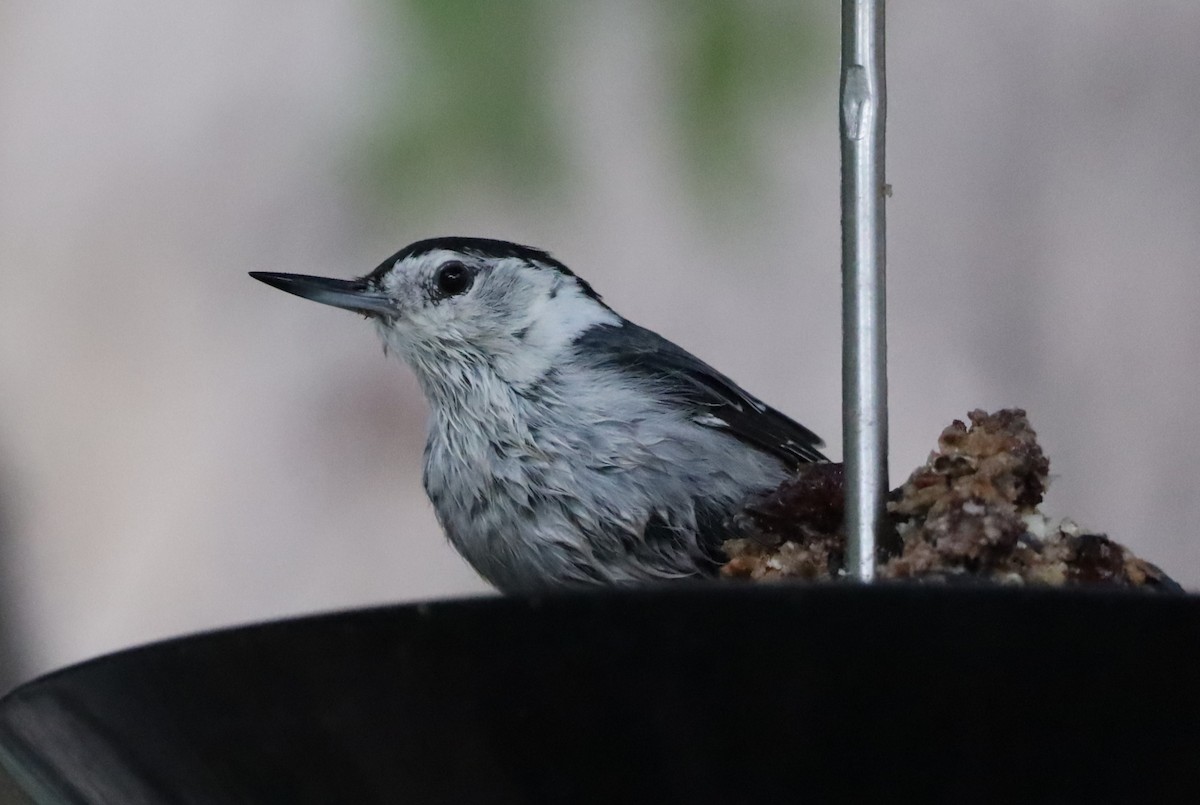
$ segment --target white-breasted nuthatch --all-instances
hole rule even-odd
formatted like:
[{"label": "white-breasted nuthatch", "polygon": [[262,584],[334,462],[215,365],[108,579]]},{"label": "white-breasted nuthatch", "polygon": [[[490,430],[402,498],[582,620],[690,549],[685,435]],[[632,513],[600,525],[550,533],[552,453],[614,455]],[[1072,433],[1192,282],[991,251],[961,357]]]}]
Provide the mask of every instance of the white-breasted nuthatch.
[{"label": "white-breasted nuthatch", "polygon": [[668,340],[621,317],[586,282],[544,251],[499,240],[450,237],[419,241],[399,251],[361,279],[348,280],[253,271],[252,277],[297,296],[364,314],[373,319],[387,349],[400,355],[414,369],[430,406],[423,483],[449,541],[485,579],[504,592],[569,585],[633,583],[711,575],[722,561],[721,542],[733,536],[731,518],[752,495],[773,489],[802,464],[824,461],[817,435],[759,401],[722,374]]}]

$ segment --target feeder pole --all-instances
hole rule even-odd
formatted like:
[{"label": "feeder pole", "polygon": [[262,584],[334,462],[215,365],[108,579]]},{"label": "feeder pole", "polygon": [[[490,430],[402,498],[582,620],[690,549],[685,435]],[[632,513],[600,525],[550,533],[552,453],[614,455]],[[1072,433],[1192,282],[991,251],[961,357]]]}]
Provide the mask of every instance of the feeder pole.
[{"label": "feeder pole", "polygon": [[841,98],[840,102],[843,305],[843,436],[846,492],[847,572],[859,581],[868,582],[875,578],[876,541],[884,518],[885,498],[888,490],[885,295],[885,125],[884,0],[842,0]]}]

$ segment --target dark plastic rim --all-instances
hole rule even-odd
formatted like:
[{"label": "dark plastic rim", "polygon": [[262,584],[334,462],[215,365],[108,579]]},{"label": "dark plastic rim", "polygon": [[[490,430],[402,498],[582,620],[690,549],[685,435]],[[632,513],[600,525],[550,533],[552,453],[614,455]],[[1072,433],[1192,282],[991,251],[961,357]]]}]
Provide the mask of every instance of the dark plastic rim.
[{"label": "dark plastic rim", "polygon": [[0,701],[0,758],[19,783],[41,802],[720,802],[782,800],[854,801],[919,797],[927,801],[1167,801],[1200,793],[1200,598],[1115,591],[848,585],[722,585],[525,598],[482,598],[376,608],[278,621],[170,640],[81,663],[26,683]]}]

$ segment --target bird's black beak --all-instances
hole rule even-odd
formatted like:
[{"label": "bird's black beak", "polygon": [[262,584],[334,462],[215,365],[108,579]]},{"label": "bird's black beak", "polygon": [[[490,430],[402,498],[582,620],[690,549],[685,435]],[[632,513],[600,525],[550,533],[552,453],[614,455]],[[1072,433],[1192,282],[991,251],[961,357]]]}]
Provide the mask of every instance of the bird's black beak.
[{"label": "bird's black beak", "polygon": [[394,316],[397,311],[395,303],[391,298],[368,286],[364,279],[346,280],[303,275],[266,272],[249,272],[250,276],[271,286],[292,294],[317,302],[357,312],[370,316]]}]

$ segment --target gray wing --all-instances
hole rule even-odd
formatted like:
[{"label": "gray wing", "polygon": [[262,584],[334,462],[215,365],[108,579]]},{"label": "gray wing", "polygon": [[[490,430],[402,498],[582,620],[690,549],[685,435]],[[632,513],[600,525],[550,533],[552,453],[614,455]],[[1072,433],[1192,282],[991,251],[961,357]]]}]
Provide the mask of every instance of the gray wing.
[{"label": "gray wing", "polygon": [[701,425],[724,430],[741,440],[777,458],[793,469],[805,464],[829,460],[818,450],[824,443],[816,434],[752,396],[727,377],[673,343],[651,331],[626,321],[619,325],[600,325],[587,330],[575,341],[582,353],[607,365],[640,375],[656,386],[659,392],[694,409],[693,420]]}]

